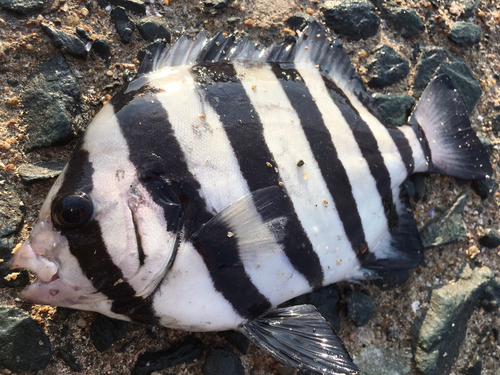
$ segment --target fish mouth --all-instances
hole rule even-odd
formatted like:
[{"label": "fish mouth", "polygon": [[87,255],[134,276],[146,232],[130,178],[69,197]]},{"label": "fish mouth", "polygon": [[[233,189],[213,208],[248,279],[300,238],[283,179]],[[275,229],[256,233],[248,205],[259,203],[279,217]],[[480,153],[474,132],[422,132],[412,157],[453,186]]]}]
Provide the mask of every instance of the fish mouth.
[{"label": "fish mouth", "polygon": [[14,255],[9,262],[9,267],[11,270],[18,269],[26,269],[36,276],[36,281],[32,284],[49,284],[54,282],[59,279],[59,267],[55,262],[36,252],[32,247],[29,241],[25,241],[14,253]]}]

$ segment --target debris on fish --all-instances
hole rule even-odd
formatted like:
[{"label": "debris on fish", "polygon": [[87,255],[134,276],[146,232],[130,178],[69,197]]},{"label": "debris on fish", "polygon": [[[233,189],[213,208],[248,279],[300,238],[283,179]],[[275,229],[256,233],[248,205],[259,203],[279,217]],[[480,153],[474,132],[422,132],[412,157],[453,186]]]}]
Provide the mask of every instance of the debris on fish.
[{"label": "debris on fish", "polygon": [[288,365],[331,374],[354,374],[359,373],[333,329],[311,304],[277,309],[281,302],[334,282],[377,277],[378,272],[414,268],[423,257],[423,248],[407,196],[401,185],[408,176],[417,172],[439,173],[466,179],[487,179],[492,173],[489,157],[471,127],[465,107],[448,76],[439,76],[429,84],[405,127],[385,128],[377,109],[339,42],[319,23],[310,24],[294,45],[274,45],[264,50],[245,39],[241,41],[219,34],[209,41],[202,32],[193,41],[183,37],[169,49],[162,47],[141,65],[137,76],[96,115],[77,147],[75,153],[49,193],[29,240],[18,249],[10,263],[10,268],[27,268],[38,277],[20,296],[26,301],[100,312],[111,317],[193,331],[239,330]]}]

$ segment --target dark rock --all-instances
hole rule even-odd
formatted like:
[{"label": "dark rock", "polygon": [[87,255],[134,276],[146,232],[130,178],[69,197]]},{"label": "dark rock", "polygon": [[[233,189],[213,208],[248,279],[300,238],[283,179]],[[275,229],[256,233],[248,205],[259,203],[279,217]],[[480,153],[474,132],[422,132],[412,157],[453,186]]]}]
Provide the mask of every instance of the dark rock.
[{"label": "dark rock", "polygon": [[21,199],[11,184],[6,179],[4,175],[0,173],[0,192],[2,193],[0,196],[0,237],[5,238],[17,233],[20,229],[23,221],[23,214],[20,208],[22,204]]},{"label": "dark rock", "polygon": [[466,230],[463,221],[462,216],[467,196],[465,192],[459,195],[451,207],[442,215],[438,215],[425,224],[420,233],[424,247],[440,246],[451,242],[465,240],[466,236]]},{"label": "dark rock", "polygon": [[487,286],[482,297],[481,305],[486,311],[491,312],[498,310],[500,306],[500,282],[497,280],[495,280]]},{"label": "dark rock", "polygon": [[380,278],[373,280],[373,284],[374,284],[378,287],[383,290],[388,290],[394,288],[403,284],[409,279],[409,270],[396,270],[398,271],[383,272],[379,272]]},{"label": "dark rock", "polygon": [[150,57],[151,56],[155,53],[158,48],[164,44],[162,41],[156,41],[141,48],[136,56],[141,63],[146,56]]},{"label": "dark rock", "polygon": [[417,65],[413,88],[416,95],[420,95],[433,77],[442,74],[448,74],[452,79],[453,83],[463,100],[468,110],[471,111],[479,98],[482,92],[480,84],[467,64],[446,50],[438,48],[423,48]]},{"label": "dark rock", "polygon": [[412,9],[404,8],[392,2],[384,0],[369,0],[381,11],[381,17],[387,21],[398,32],[405,38],[409,38],[421,32],[425,29],[425,26],[416,12]]},{"label": "dark rock", "polygon": [[50,38],[52,43],[55,47],[59,48],[64,52],[83,59],[87,59],[87,51],[84,43],[78,38],[74,36],[61,31],[42,23],[41,28]]},{"label": "dark rock", "polygon": [[375,313],[376,309],[375,305],[371,299],[367,295],[362,292],[358,291],[353,291],[348,295],[347,308],[347,318],[352,321],[356,327],[360,327],[366,325]]},{"label": "dark rock", "polygon": [[30,164],[25,164],[21,165],[18,169],[18,173],[21,178],[22,182],[26,184],[36,181],[50,179],[58,176],[62,171],[66,163],[58,162],[44,162],[36,165]]},{"label": "dark rock", "polygon": [[246,354],[250,342],[249,340],[246,336],[239,332],[231,330],[227,331],[224,331],[218,332],[218,335],[224,338],[232,345],[242,354]]},{"label": "dark rock", "polygon": [[99,314],[96,318],[92,323],[90,329],[90,336],[94,345],[98,351],[104,351],[108,349],[114,342],[122,338],[125,334],[127,330],[127,322],[114,319]]},{"label": "dark rock", "polygon": [[386,45],[382,45],[379,49],[377,49],[374,55],[374,59],[368,66],[368,72],[367,77],[369,86],[381,88],[392,84],[396,82],[407,75],[409,71],[409,62],[407,61],[400,55],[390,47]]},{"label": "dark rock", "polygon": [[40,13],[48,2],[48,0],[0,0],[0,8],[8,10],[25,16],[32,15]]},{"label": "dark rock", "polygon": [[286,22],[288,26],[295,30],[302,30],[308,23],[312,22],[313,18],[312,16],[306,13],[302,12],[296,12],[295,14],[287,19]]},{"label": "dark rock", "polygon": [[132,375],[149,375],[152,371],[157,371],[180,364],[189,364],[203,356],[204,349],[204,345],[199,339],[194,336],[189,336],[189,337],[180,342],[176,343],[168,348],[167,349],[155,352],[146,352],[140,355],[134,367],[131,372]]},{"label": "dark rock", "polygon": [[204,2],[204,6],[207,8],[219,9],[222,8],[227,7],[229,3],[229,0],[205,0]]},{"label": "dark rock", "polygon": [[499,246],[500,246],[500,234],[496,230],[489,228],[484,231],[479,239],[479,241],[480,245],[489,248],[495,248]]},{"label": "dark rock", "polygon": [[114,8],[111,12],[111,17],[115,24],[117,30],[121,37],[121,41],[127,45],[130,41],[131,35],[133,31],[135,26],[128,16],[126,12],[125,8],[119,6]]},{"label": "dark rock", "polygon": [[380,22],[380,18],[376,15],[374,6],[369,2],[362,0],[335,0],[323,2],[320,9],[324,16],[326,25],[339,35],[353,40],[366,39],[375,35],[378,30]]},{"label": "dark rock", "polygon": [[288,301],[280,306],[289,306],[307,304],[314,305],[323,317],[332,325],[335,330],[340,330],[340,318],[339,314],[340,310],[340,293],[338,287],[335,285],[331,285],[313,292],[297,297]]},{"label": "dark rock", "polygon": [[27,126],[27,140],[25,144],[26,149],[31,150],[41,147],[47,147],[66,143],[82,133],[88,121],[87,107],[81,95],[77,81],[68,66],[62,54],[60,52],[50,56],[39,68],[33,79],[29,82],[21,94],[21,100],[25,109],[24,122]]},{"label": "dark rock", "polygon": [[478,195],[483,199],[485,199],[498,190],[499,186],[498,182],[493,178],[489,178],[482,180],[477,181],[479,180],[472,181],[471,186]]},{"label": "dark rock", "polygon": [[170,33],[168,30],[168,25],[166,21],[160,17],[152,16],[141,19],[141,20],[137,25],[139,31],[142,37],[146,40],[152,42],[159,40],[170,43],[171,37]]},{"label": "dark rock", "polygon": [[225,348],[214,348],[208,355],[205,364],[203,368],[203,375],[213,375],[226,374],[243,375],[244,371],[243,366],[239,357],[239,356],[230,350]]},{"label": "dark rock", "polygon": [[22,310],[12,307],[0,306],[0,364],[5,367],[14,372],[23,371],[38,371],[44,369],[48,364],[51,357],[51,345],[50,341],[41,328],[35,321],[30,318],[28,313]]},{"label": "dark rock", "polygon": [[90,34],[82,27],[81,26],[77,26],[75,30],[76,30],[76,33],[79,37],[88,42],[92,42],[93,40]]},{"label": "dark rock", "polygon": [[79,364],[78,363],[76,359],[70,352],[65,349],[67,348],[61,348],[56,351],[56,356],[62,360],[63,360],[66,365],[76,372],[81,372],[83,371],[83,367]]},{"label": "dark rock", "polygon": [[451,28],[449,35],[448,34],[449,39],[457,43],[462,46],[466,46],[480,42],[481,35],[479,26],[470,22],[458,21]]},{"label": "dark rock", "polygon": [[94,52],[102,59],[108,61],[111,57],[111,49],[107,40],[102,38],[98,38],[93,42],[92,47],[92,51],[96,51]]},{"label": "dark rock", "polygon": [[146,7],[145,3],[141,0],[98,0],[98,3],[101,8],[104,9],[108,6],[120,6],[126,9],[135,13],[142,14],[146,14]]},{"label": "dark rock", "polygon": [[418,369],[425,375],[434,375],[447,374],[453,367],[459,352],[459,349],[467,330],[467,323],[478,301],[484,294],[485,289],[492,282],[494,275],[488,267],[477,268],[473,271],[467,264],[458,281],[432,291],[430,304],[430,308],[424,316],[414,322],[410,330],[410,335],[414,352],[414,358]]},{"label": "dark rock", "polygon": [[415,103],[414,97],[406,94],[381,94],[377,93],[373,96],[376,103],[382,111],[383,119],[385,125],[392,127],[400,126],[406,124],[408,118]]},{"label": "dark rock", "polygon": [[465,375],[481,375],[482,369],[482,360],[480,359],[478,359],[472,366],[468,367],[461,372]]}]

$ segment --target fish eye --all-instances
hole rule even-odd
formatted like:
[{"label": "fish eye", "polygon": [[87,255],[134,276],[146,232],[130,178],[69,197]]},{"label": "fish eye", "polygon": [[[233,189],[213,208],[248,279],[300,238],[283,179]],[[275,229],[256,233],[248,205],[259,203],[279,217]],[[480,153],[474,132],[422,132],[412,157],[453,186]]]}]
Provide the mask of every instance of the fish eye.
[{"label": "fish eye", "polygon": [[76,192],[72,194],[59,195],[55,198],[52,205],[52,211],[51,213],[52,219],[55,225],[61,228],[68,229],[73,229],[86,223],[91,219],[93,212],[93,204],[91,198],[83,192]]}]

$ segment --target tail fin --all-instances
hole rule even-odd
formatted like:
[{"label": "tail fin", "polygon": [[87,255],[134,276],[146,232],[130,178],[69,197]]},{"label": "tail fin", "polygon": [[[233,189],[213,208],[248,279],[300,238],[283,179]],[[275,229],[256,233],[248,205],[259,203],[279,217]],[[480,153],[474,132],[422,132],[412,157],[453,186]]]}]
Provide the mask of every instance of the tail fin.
[{"label": "tail fin", "polygon": [[487,178],[492,175],[492,169],[487,152],[471,127],[467,110],[460,96],[453,85],[451,78],[446,75],[439,75],[427,86],[410,118],[409,123],[424,133],[424,151],[429,162],[428,172],[448,175],[464,179],[475,180]]}]

